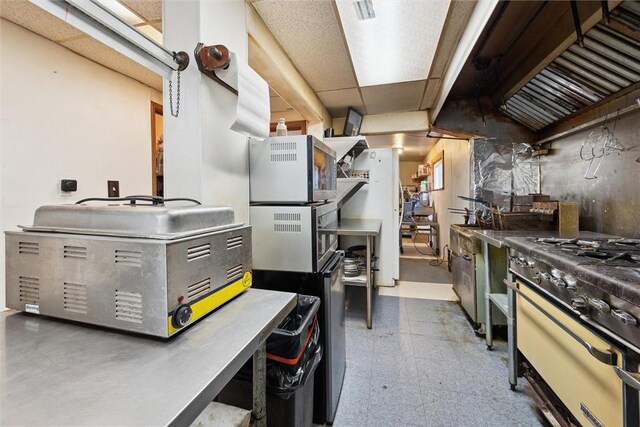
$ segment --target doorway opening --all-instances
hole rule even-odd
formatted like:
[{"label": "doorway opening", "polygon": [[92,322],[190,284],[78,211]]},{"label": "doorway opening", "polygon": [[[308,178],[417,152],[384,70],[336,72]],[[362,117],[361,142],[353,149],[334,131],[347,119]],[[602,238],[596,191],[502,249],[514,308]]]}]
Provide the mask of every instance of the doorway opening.
[{"label": "doorway opening", "polygon": [[163,106],[152,101],[151,104],[151,146],[152,194],[156,196],[164,197],[164,150],[163,127]]}]

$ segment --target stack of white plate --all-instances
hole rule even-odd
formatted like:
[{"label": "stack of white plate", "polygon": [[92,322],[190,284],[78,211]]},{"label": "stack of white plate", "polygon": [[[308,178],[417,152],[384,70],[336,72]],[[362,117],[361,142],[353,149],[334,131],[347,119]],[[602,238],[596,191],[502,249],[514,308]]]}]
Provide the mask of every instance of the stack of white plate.
[{"label": "stack of white plate", "polygon": [[347,277],[355,277],[359,275],[360,273],[360,269],[358,264],[358,260],[355,258],[345,258],[344,263],[344,275]]}]

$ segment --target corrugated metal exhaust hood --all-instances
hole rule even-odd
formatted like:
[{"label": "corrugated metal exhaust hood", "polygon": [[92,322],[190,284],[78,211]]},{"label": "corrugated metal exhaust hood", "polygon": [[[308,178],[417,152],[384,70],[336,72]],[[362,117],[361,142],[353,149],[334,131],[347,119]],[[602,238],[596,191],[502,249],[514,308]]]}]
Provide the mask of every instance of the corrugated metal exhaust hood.
[{"label": "corrugated metal exhaust hood", "polygon": [[[584,34],[584,48],[574,43],[505,102],[500,108],[503,113],[529,128],[538,131],[635,83],[640,82],[640,42],[601,22]],[[626,1],[611,12],[611,20],[619,22],[634,30],[640,29],[640,3]]]}]

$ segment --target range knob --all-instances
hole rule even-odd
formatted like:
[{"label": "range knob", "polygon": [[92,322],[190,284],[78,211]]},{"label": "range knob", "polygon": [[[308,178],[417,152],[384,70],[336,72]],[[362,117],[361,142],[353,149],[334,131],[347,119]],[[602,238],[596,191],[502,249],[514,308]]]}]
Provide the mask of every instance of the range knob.
[{"label": "range knob", "polygon": [[637,326],[638,322],[637,319],[630,314],[622,310],[618,309],[613,309],[611,312],[612,316],[624,324],[628,326]]},{"label": "range knob", "polygon": [[571,299],[571,304],[572,308],[580,312],[580,314],[584,315],[588,315],[590,308],[585,297],[578,297],[576,298]]},{"label": "range knob", "polygon": [[[568,289],[576,291],[577,289],[577,279],[570,275],[568,274],[563,277],[564,282],[565,282]],[[586,305],[586,301],[585,299],[585,303]]]},{"label": "range knob", "polygon": [[551,270],[551,274],[554,278],[561,279],[563,276],[564,275],[562,271],[558,269],[554,268],[552,269]]},{"label": "range knob", "polygon": [[177,308],[172,317],[172,324],[177,330],[187,325],[191,319],[192,314],[192,310],[190,306],[186,305],[182,305]]},{"label": "range knob", "polygon": [[550,283],[556,286],[557,287],[566,287],[567,285],[562,278],[559,278],[554,276],[550,278]]},{"label": "range knob", "polygon": [[610,306],[604,300],[596,298],[589,298],[588,301],[589,305],[590,305],[596,310],[602,313],[609,313],[610,311]]}]

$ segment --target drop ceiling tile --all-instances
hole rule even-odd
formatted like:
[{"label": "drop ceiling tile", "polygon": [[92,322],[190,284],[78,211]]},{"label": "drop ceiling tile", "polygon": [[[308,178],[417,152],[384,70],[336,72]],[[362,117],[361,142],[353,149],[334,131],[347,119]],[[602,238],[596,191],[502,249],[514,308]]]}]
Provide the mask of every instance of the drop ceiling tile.
[{"label": "drop ceiling tile", "polygon": [[118,0],[123,4],[147,21],[160,20],[162,19],[162,0]]},{"label": "drop ceiling tile", "polygon": [[352,70],[348,53],[333,8],[333,1],[303,0],[296,1],[284,0],[264,0],[252,3],[258,13],[310,86],[316,91],[332,90],[355,87],[356,81]]},{"label": "drop ceiling tile", "polygon": [[271,112],[281,112],[290,110],[294,109],[282,98],[278,96],[275,96],[270,98],[270,102]]},{"label": "drop ceiling tile", "polygon": [[368,114],[378,114],[391,112],[414,111],[419,110],[420,105],[426,82],[426,80],[392,84],[365,87],[361,88],[363,98],[366,108]]},{"label": "drop ceiling tile", "polygon": [[88,38],[83,38],[61,43],[61,44],[74,52],[108,68],[130,77],[146,85],[156,89],[162,92],[162,77],[156,74],[139,64],[94,39]]},{"label": "drop ceiling tile", "polygon": [[317,94],[323,104],[333,117],[346,117],[347,107],[352,106],[362,113],[365,114],[364,105],[359,91],[356,87],[350,89],[346,89],[331,91],[327,91],[317,92]]},{"label": "drop ceiling tile", "polygon": [[1,5],[0,10],[0,17],[12,22],[50,40],[57,41],[74,37],[83,36],[82,32],[35,5],[26,0],[0,0]]},{"label": "drop ceiling tile", "polygon": [[157,20],[153,21],[150,21],[149,24],[150,25],[157,29],[157,30],[161,32],[163,31],[162,24],[162,20]]},{"label": "drop ceiling tile", "polygon": [[433,107],[433,103],[440,87],[441,82],[439,78],[432,78],[428,80],[426,89],[425,94],[420,107],[422,109],[428,109]]}]

